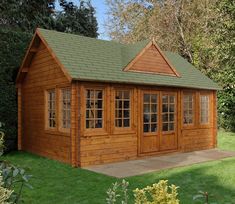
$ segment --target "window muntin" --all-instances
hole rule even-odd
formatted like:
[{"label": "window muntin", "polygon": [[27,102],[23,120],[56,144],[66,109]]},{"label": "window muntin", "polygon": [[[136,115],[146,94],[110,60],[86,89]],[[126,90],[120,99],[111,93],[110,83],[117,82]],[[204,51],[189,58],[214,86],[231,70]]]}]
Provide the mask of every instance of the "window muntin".
[{"label": "window muntin", "polygon": [[162,131],[174,131],[175,117],[175,95],[169,94],[163,94],[162,97]]},{"label": "window muntin", "polygon": [[86,128],[89,129],[99,128],[103,128],[103,90],[99,89],[87,89],[86,92]]},{"label": "window muntin", "polygon": [[158,125],[158,110],[157,112],[158,104],[158,94],[144,94],[143,97],[143,102],[144,100],[143,107],[143,132],[148,133],[153,132],[157,132],[158,128],[157,123]]},{"label": "window muntin", "polygon": [[71,104],[71,90],[68,88],[63,88],[65,89],[61,89],[61,127],[66,129],[70,128],[71,123],[70,120]]},{"label": "window muntin", "polygon": [[194,95],[192,94],[187,94],[183,95],[183,124],[186,125],[193,124],[194,120],[193,122],[194,114]]},{"label": "window muntin", "polygon": [[115,127],[122,128],[130,127],[131,107],[130,109],[131,103],[131,96],[130,91],[126,90],[120,90],[115,92]]},{"label": "window muntin", "polygon": [[207,95],[200,95],[200,120],[201,124],[208,124],[209,122],[209,96]]},{"label": "window muntin", "polygon": [[55,89],[52,89],[47,91],[47,113],[48,127],[51,128],[55,128],[56,126],[56,96]]}]

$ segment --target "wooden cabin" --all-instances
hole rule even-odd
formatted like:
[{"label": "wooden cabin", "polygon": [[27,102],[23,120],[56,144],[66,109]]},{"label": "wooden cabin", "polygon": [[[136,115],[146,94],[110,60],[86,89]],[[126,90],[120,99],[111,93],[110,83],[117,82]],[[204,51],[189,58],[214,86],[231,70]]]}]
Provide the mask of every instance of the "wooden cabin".
[{"label": "wooden cabin", "polygon": [[107,41],[42,29],[37,29],[28,49],[17,77],[18,103],[18,149],[22,150],[65,162],[75,166],[85,166],[134,159],[144,156],[168,154],[174,152],[186,152],[213,148],[217,147],[217,134],[216,91],[220,88],[212,81],[180,56],[174,53],[161,51],[155,41],[143,41],[133,44],[122,44],[111,41]]}]

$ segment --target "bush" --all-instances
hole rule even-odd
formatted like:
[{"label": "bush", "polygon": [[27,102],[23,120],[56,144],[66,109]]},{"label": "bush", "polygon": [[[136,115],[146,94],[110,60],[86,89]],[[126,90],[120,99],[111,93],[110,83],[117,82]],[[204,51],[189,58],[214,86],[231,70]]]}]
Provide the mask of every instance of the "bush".
[{"label": "bush", "polygon": [[[152,186],[148,186],[142,189],[138,189],[138,188],[134,190],[135,204],[179,204],[179,200],[177,198],[178,194],[177,189],[180,188],[174,185],[168,186],[168,181],[166,180],[162,180],[157,183],[153,184]],[[129,183],[124,180],[123,180],[121,184],[117,183],[117,182],[113,184],[112,188],[109,188],[107,192],[108,197],[106,199],[107,204],[113,204],[117,203],[126,204],[128,203],[128,187]]]},{"label": "bush", "polygon": [[7,201],[9,200],[11,195],[12,195],[13,191],[12,190],[8,190],[8,189],[3,187],[4,183],[2,181],[1,171],[0,174],[0,203],[3,204],[9,204],[7,203],[11,204]]}]

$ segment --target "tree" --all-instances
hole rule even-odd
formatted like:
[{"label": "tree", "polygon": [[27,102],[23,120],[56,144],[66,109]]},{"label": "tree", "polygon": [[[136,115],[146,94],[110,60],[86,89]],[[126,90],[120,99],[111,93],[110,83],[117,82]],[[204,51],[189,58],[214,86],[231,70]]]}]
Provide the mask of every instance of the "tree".
[{"label": "tree", "polygon": [[235,39],[235,2],[232,0],[222,0],[217,2],[216,7],[218,11],[219,15],[217,21],[213,25],[215,29],[214,35],[214,39],[216,46],[216,51],[215,53],[218,59],[218,65],[216,71],[211,73],[214,79],[222,86],[223,90],[218,93],[219,115],[219,121],[221,126],[227,129],[235,131],[235,53],[235,43],[234,45]]},{"label": "tree", "polygon": [[73,2],[68,2],[65,0],[60,0],[60,5],[63,9],[63,11],[59,12],[56,17],[56,30],[71,33],[78,34],[90,37],[95,37],[95,39],[98,35],[97,30],[98,32],[98,27],[97,20],[96,20],[94,7],[91,5],[90,1],[81,1],[79,7],[73,4]]},{"label": "tree", "polygon": [[161,1],[147,0],[143,1],[137,0],[105,0],[109,8],[108,17],[108,21],[106,22],[107,30],[111,38],[123,42],[133,42],[142,40],[155,38],[162,49],[174,51],[179,53],[193,63],[198,63],[198,58],[203,58],[205,53],[205,48],[210,48],[211,42],[209,36],[211,29],[209,26],[211,19],[215,18],[216,12],[212,9],[215,2],[215,0],[167,0]]},{"label": "tree", "polygon": [[3,127],[0,127],[5,132],[6,138],[6,148],[9,150],[16,148],[17,128],[17,99],[15,83],[16,75],[25,52],[31,38],[36,28],[38,27],[79,34],[91,37],[98,37],[97,28],[97,22],[94,15],[95,11],[90,2],[81,1],[79,7],[75,6],[73,3],[65,1],[60,1],[63,10],[60,12],[55,11],[55,0],[1,0],[0,9],[0,90],[0,124],[3,124]]}]

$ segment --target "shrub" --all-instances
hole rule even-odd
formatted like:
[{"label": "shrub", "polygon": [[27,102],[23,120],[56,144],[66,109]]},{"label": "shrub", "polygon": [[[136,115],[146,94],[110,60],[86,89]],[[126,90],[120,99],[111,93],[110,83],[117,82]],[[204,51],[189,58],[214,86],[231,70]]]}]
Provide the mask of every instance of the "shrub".
[{"label": "shrub", "polygon": [[178,196],[177,189],[180,188],[174,185],[168,186],[168,181],[166,180],[162,180],[157,183],[153,184],[152,186],[148,186],[142,189],[138,189],[134,190],[135,202],[135,204],[179,204],[179,199],[178,201],[177,196]]},{"label": "shrub", "polygon": [[1,175],[1,171],[0,174],[0,203],[2,204],[6,204],[10,203],[7,201],[9,200],[11,195],[12,195],[13,191],[12,190],[8,190],[8,189],[3,187],[4,183],[2,181],[3,179]]},{"label": "shrub", "polygon": [[[168,181],[166,180],[162,180],[157,183],[153,184],[152,186],[148,186],[142,189],[138,189],[138,188],[134,190],[135,204],[179,204],[179,200],[177,198],[178,194],[177,189],[180,188],[174,185],[168,186]],[[121,184],[117,183],[117,182],[113,184],[112,188],[109,188],[107,192],[108,197],[106,199],[107,204],[113,204],[117,203],[126,204],[128,203],[128,187],[129,183],[127,181],[123,180]]]}]

